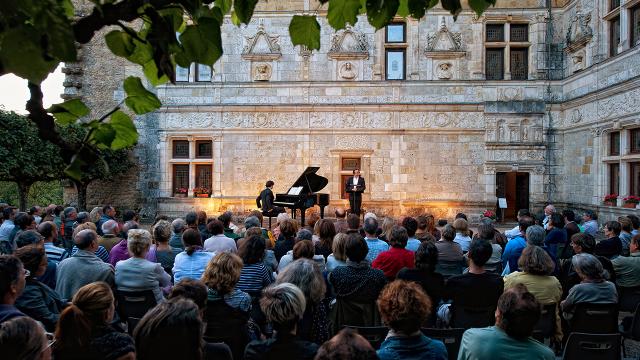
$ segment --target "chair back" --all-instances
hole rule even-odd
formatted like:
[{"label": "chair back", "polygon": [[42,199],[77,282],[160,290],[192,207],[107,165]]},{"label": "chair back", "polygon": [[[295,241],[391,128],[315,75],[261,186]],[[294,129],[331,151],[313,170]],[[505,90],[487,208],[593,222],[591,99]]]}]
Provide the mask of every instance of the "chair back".
[{"label": "chair back", "polygon": [[498,262],[496,263],[490,264],[488,263],[484,265],[484,268],[486,272],[495,274],[500,275],[502,274],[503,268],[502,262]]},{"label": "chair back", "polygon": [[618,287],[619,301],[619,310],[622,311],[633,312],[640,303],[640,286],[638,287]]},{"label": "chair back", "polygon": [[126,320],[127,324],[127,333],[132,336],[135,329],[141,319],[139,318],[134,317],[130,317]]},{"label": "chair back", "polygon": [[571,333],[566,344],[563,355],[563,359],[571,360],[576,359],[603,360],[617,360],[621,359],[620,346],[620,334],[599,334],[577,333]]},{"label": "chair back", "polygon": [[358,302],[343,298],[338,298],[330,311],[331,331],[333,336],[334,335],[345,326],[356,327],[378,327],[382,324],[375,300],[368,303]]},{"label": "chair back", "polygon": [[138,318],[142,318],[147,312],[149,310],[157,305],[155,296],[152,290],[136,291],[128,291],[116,290],[115,295],[117,302],[117,307],[118,313],[122,320],[126,321],[131,317]]},{"label": "chair back", "polygon": [[436,268],[436,272],[440,273],[446,279],[452,276],[459,275],[463,274],[464,265],[463,261],[438,261]]},{"label": "chair back", "polygon": [[556,328],[556,315],[557,303],[543,305],[540,318],[534,329],[532,336],[539,341],[543,342],[545,338],[553,338]]},{"label": "chair back", "polygon": [[496,306],[488,307],[474,307],[456,306],[455,303],[451,305],[451,319],[450,323],[451,327],[456,328],[468,329],[471,328],[480,328],[495,325],[495,314]]},{"label": "chair back", "polygon": [[453,360],[457,359],[457,357],[461,343],[462,337],[465,329],[461,328],[443,329],[435,328],[422,328],[421,330],[424,335],[435,340],[439,340],[443,342],[447,350],[449,360]]},{"label": "chair back", "polygon": [[382,326],[367,327],[349,326],[345,326],[345,328],[350,328],[356,331],[362,336],[371,344],[374,349],[379,350],[380,346],[385,339],[389,331],[388,327]]},{"label": "chair back", "polygon": [[582,303],[576,305],[573,316],[569,323],[571,332],[589,333],[593,334],[614,333],[618,332],[618,304],[594,304]]},{"label": "chair back", "polygon": [[249,335],[247,325],[249,320],[250,314],[234,308],[230,306],[222,299],[218,300],[208,301],[205,313],[206,328],[204,337],[206,341],[211,343],[222,342],[229,346],[235,359],[241,359],[245,348],[249,341]]}]

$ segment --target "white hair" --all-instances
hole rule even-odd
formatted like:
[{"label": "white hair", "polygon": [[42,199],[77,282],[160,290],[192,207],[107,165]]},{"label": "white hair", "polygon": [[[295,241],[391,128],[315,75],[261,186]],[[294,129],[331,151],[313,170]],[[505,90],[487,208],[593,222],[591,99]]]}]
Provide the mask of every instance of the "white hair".
[{"label": "white hair", "polygon": [[371,212],[367,212],[364,216],[364,218],[365,222],[368,218],[373,218],[377,220],[377,218],[376,214],[375,214]]}]

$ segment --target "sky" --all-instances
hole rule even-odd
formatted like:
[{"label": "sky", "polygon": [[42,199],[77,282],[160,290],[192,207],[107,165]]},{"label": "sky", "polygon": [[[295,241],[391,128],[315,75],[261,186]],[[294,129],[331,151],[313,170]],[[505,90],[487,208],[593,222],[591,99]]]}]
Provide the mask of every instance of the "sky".
[{"label": "sky", "polygon": [[[22,114],[26,114],[25,106],[29,97],[29,93],[27,85],[27,81],[12,74],[8,74],[0,77],[0,104],[6,111],[14,111]],[[44,97],[43,100],[45,109],[52,105],[63,101],[60,96],[64,91],[63,83],[64,79],[64,75],[61,71],[63,65],[62,64],[42,82],[42,89]]]}]

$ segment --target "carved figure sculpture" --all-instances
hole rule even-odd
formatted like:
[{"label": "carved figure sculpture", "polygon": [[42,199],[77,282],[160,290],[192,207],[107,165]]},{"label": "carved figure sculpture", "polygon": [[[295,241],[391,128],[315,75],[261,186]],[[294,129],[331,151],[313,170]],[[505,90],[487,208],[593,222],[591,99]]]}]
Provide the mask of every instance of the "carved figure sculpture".
[{"label": "carved figure sculpture", "polygon": [[436,75],[438,79],[451,79],[452,77],[452,72],[451,70],[453,66],[451,63],[447,62],[443,62],[439,64],[438,63]]},{"label": "carved figure sculpture", "polygon": [[341,67],[339,73],[339,74],[342,79],[351,80],[355,79],[357,75],[355,68],[355,64],[354,66],[351,62],[345,62]]},{"label": "carved figure sculpture", "polygon": [[270,80],[271,74],[271,69],[270,65],[266,64],[258,64],[256,67],[255,71],[254,80],[259,81],[266,81]]}]

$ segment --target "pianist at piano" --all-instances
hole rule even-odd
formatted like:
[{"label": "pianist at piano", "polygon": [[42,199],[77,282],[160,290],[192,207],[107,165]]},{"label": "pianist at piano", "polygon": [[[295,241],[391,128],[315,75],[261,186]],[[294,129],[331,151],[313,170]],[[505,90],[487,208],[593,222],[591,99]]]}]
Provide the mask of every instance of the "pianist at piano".
[{"label": "pianist at piano", "polygon": [[286,211],[283,207],[274,205],[274,195],[272,189],[275,183],[271,180],[268,180],[265,184],[265,190],[264,188],[256,199],[256,203],[258,207],[262,209],[263,215],[268,216],[274,217],[281,213]]},{"label": "pianist at piano", "polygon": [[286,193],[276,194],[275,201],[272,203],[277,206],[282,206],[291,209],[292,218],[296,218],[297,210],[300,210],[300,222],[304,227],[305,221],[305,211],[315,205],[320,206],[320,217],[324,219],[324,214],[325,206],[329,205],[329,194],[317,193],[328,185],[328,179],[322,176],[316,174],[320,167],[307,167],[306,169],[293,184]]}]

